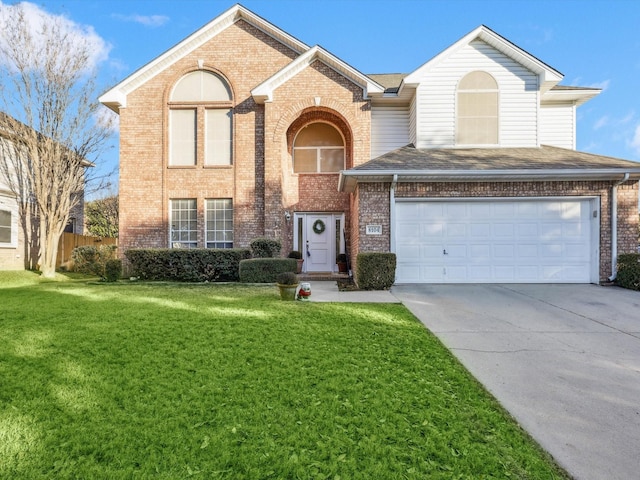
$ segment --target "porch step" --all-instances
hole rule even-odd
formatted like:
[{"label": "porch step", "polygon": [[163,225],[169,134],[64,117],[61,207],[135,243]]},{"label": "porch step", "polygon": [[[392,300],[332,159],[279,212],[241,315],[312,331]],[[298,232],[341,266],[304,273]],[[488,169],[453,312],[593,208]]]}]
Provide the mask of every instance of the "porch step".
[{"label": "porch step", "polygon": [[319,272],[317,273],[301,273],[297,275],[300,282],[304,281],[308,282],[317,281],[336,281],[341,279],[345,280],[349,279],[349,275],[346,273]]}]

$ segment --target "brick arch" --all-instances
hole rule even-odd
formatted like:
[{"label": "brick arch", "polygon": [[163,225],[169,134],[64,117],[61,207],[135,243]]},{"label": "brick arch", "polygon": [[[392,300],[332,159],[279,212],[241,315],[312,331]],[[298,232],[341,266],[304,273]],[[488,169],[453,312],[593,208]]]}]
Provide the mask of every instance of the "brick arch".
[{"label": "brick arch", "polygon": [[302,128],[311,123],[320,122],[328,123],[335,127],[341,133],[344,138],[345,156],[345,168],[352,168],[353,135],[351,129],[343,117],[336,115],[336,113],[327,109],[319,108],[309,108],[301,113],[290,125],[286,133],[287,154],[292,155],[293,142],[297,134]]},{"label": "brick arch", "polygon": [[351,106],[346,105],[330,98],[321,98],[321,105],[316,105],[315,98],[309,97],[298,101],[289,106],[282,114],[274,130],[273,137],[273,141],[276,142],[284,136],[293,122],[304,113],[311,110],[328,112],[332,112],[337,118],[341,118],[344,123],[349,127],[349,132],[351,132],[351,125],[357,125],[357,120],[352,111]]},{"label": "brick arch", "polygon": [[223,72],[216,68],[207,64],[203,64],[202,68],[197,67],[187,67],[180,70],[169,78],[171,79],[166,84],[163,96],[165,106],[169,101],[170,95],[172,90],[177,83],[179,81],[185,76],[190,73],[198,71],[204,71],[215,75],[221,78],[227,85],[230,90],[231,96],[231,101],[234,106],[237,99],[234,86],[230,80]]}]

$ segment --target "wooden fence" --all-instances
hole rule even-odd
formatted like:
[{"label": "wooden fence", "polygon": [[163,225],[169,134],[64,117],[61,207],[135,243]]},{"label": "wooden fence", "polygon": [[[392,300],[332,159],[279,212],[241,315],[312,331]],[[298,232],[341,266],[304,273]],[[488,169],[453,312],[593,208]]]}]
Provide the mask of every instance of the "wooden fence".
[{"label": "wooden fence", "polygon": [[56,264],[56,269],[62,265],[67,265],[70,260],[73,249],[79,246],[83,246],[118,245],[118,238],[107,238],[87,236],[66,232],[61,236],[58,248]]}]

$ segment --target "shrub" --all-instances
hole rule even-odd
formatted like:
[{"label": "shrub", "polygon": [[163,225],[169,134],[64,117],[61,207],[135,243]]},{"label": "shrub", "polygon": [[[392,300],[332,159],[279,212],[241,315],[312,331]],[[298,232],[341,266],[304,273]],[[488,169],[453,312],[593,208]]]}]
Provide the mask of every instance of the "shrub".
[{"label": "shrub", "polygon": [[102,245],[98,246],[82,246],[74,248],[71,255],[72,260],[74,264],[74,271],[81,273],[97,275],[103,280],[105,277],[105,267],[108,260],[114,259],[117,246],[113,245]]},{"label": "shrub", "polygon": [[298,283],[297,276],[294,272],[286,271],[288,272],[283,272],[277,275],[276,278],[276,283],[283,285],[294,285]]},{"label": "shrub", "polygon": [[618,256],[617,265],[617,270],[616,283],[622,287],[634,290],[640,290],[640,254],[634,254],[622,254]]},{"label": "shrub", "polygon": [[194,282],[237,281],[240,261],[250,257],[249,249],[131,249],[124,253],[130,265],[130,274],[146,280],[164,280]]},{"label": "shrub", "polygon": [[302,259],[302,253],[299,251],[294,251],[296,250],[289,252],[288,258],[298,259]]},{"label": "shrub", "polygon": [[107,282],[116,282],[121,278],[122,274],[122,261],[119,259],[109,259],[105,264],[105,269],[104,280]]},{"label": "shrub", "polygon": [[395,278],[396,260],[396,255],[393,253],[369,252],[364,252],[357,255],[357,272],[356,279],[359,288],[366,290],[384,290],[389,289],[394,282]]},{"label": "shrub", "polygon": [[274,258],[280,256],[281,246],[281,241],[277,239],[265,238],[256,238],[250,242],[251,254],[253,258]]},{"label": "shrub", "polygon": [[297,260],[289,258],[256,258],[254,259],[242,260],[240,263],[239,273],[240,281],[247,283],[272,283],[276,282],[276,278],[280,273],[287,272],[295,272],[297,268]]}]

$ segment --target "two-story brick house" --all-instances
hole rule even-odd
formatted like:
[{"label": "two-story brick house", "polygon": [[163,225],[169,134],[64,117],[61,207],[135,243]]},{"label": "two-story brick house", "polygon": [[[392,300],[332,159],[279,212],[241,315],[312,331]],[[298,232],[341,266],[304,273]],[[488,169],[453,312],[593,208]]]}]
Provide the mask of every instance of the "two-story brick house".
[{"label": "two-story brick house", "polygon": [[365,75],[317,45],[311,48],[238,4],[106,92],[100,100],[120,115],[120,250],[144,247],[242,247],[258,236],[280,237],[286,250],[302,250],[307,272],[335,271],[337,254],[347,250],[352,259],[361,251],[394,251],[398,257],[397,282],[602,282],[612,275],[616,253],[636,250],[639,163],[575,152],[576,107],[599,93],[597,89],[558,86],[563,75],[483,25],[408,75]]}]

